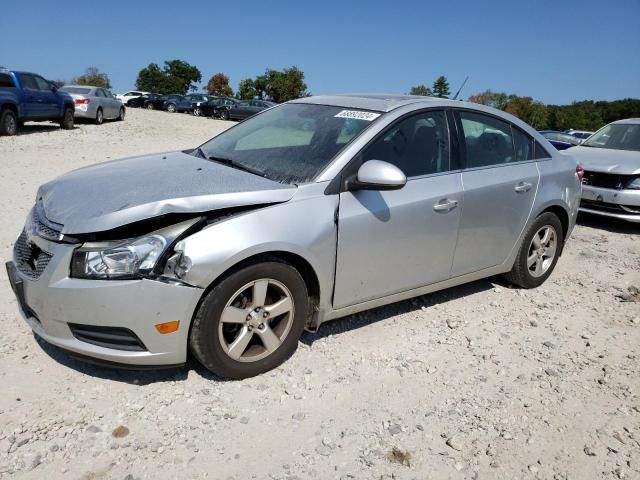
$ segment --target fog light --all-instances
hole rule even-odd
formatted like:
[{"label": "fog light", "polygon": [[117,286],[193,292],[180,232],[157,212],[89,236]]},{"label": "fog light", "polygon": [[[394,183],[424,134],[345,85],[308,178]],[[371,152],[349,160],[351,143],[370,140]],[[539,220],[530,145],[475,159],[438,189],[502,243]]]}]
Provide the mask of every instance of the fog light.
[{"label": "fog light", "polygon": [[166,323],[156,324],[155,326],[156,330],[161,334],[167,334],[175,332],[179,329],[180,321],[171,321]]}]

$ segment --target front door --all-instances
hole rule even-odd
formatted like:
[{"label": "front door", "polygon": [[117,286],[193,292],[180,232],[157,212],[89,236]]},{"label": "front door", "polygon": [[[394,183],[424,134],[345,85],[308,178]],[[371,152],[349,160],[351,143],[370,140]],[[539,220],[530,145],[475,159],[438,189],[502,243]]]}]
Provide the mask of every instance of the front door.
[{"label": "front door", "polygon": [[419,287],[447,279],[450,274],[462,205],[462,191],[461,174],[451,162],[449,136],[445,113],[441,111],[428,110],[400,120],[384,132],[353,161],[362,162],[373,159],[386,161],[399,167],[407,176],[408,182],[402,189],[393,191],[345,191],[340,194],[336,275],[334,298],[334,308],[344,307]]},{"label": "front door", "polygon": [[533,140],[515,126],[491,116],[472,112],[460,111],[458,119],[464,149],[466,153],[466,167],[462,174],[464,189],[464,208],[462,214],[452,274],[456,276],[499,265],[505,261],[517,243],[530,215],[539,180],[538,170],[532,154]]}]

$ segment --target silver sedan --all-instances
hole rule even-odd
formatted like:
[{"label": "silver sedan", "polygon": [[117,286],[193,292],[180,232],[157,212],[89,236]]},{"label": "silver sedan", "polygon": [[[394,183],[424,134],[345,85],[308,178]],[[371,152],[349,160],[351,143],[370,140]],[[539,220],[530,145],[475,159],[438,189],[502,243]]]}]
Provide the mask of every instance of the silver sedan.
[{"label": "silver sedan", "polygon": [[70,94],[74,100],[75,104],[75,118],[87,119],[91,120],[100,125],[106,119],[124,120],[126,111],[121,101],[114,96],[109,90],[99,87],[79,85],[68,85],[60,89]]},{"label": "silver sedan", "polygon": [[476,104],[421,97],[376,95],[307,97],[265,110],[194,149],[131,158],[82,168],[42,185],[6,269],[26,321],[39,337],[76,355],[107,363],[142,367],[184,364],[189,350],[206,368],[226,378],[246,378],[275,368],[294,352],[304,328],[313,332],[325,321],[498,274],[524,289],[538,287],[551,275],[575,223],[581,194],[582,169],[575,160],[555,150],[538,132],[509,114]]}]

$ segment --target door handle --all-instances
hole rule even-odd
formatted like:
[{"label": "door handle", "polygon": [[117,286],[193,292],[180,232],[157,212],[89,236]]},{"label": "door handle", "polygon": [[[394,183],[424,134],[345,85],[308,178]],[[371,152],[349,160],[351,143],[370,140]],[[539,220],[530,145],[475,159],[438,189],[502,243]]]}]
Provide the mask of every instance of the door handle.
[{"label": "door handle", "polygon": [[433,207],[434,211],[441,212],[448,212],[452,210],[457,207],[458,203],[456,200],[451,200],[446,198],[441,200],[437,203],[433,205]]},{"label": "door handle", "polygon": [[514,190],[518,193],[523,193],[527,192],[531,189],[532,185],[533,184],[525,182],[521,182],[515,186]]}]

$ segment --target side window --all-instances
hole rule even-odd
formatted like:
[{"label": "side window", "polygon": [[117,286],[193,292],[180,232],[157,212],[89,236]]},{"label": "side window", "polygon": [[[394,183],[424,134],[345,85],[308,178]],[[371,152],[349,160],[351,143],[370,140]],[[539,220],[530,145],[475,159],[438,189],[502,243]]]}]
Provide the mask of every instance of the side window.
[{"label": "side window", "polygon": [[540,159],[551,158],[551,156],[548,152],[539,142],[535,141],[534,144],[534,158],[536,159]]},{"label": "side window", "polygon": [[44,91],[50,91],[50,87],[48,82],[42,78],[37,76],[34,76],[35,81],[39,90]]},{"label": "side window", "polygon": [[463,129],[466,151],[467,168],[505,164],[515,161],[515,153],[510,124],[489,116],[465,111],[459,113]]},{"label": "side window", "polygon": [[96,89],[95,94],[96,96],[101,97],[105,97],[105,95],[102,89]]},{"label": "side window", "polygon": [[13,79],[10,74],[0,73],[0,89],[1,87],[10,88],[15,88],[15,84]]},{"label": "side window", "polygon": [[20,81],[24,89],[39,90],[39,89],[34,77],[30,75],[26,74],[20,74]]},{"label": "side window", "polygon": [[[401,120],[375,140],[363,153],[363,161],[374,159],[388,162],[398,167],[407,177],[411,177],[449,171],[451,167],[450,160],[449,135],[445,113],[441,111],[428,111]],[[343,132],[341,136],[349,133]]]},{"label": "side window", "polygon": [[524,161],[533,159],[533,139],[528,135],[512,125],[512,130],[514,142],[515,152],[515,162]]}]

